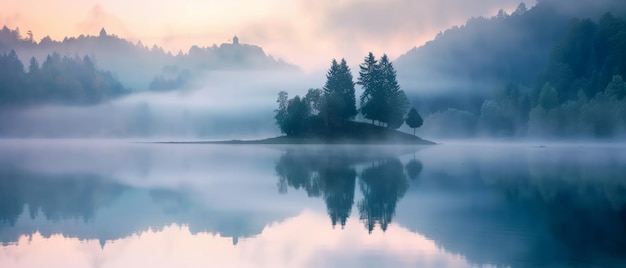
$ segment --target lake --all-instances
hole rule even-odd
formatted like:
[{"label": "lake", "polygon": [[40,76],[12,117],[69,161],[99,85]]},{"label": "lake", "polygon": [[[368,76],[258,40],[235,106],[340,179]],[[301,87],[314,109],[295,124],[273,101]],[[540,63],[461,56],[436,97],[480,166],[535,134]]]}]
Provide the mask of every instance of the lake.
[{"label": "lake", "polygon": [[609,144],[508,144],[502,143],[448,144],[433,146],[370,146],[149,144],[110,140],[25,140],[0,140],[0,267],[416,267],[626,267],[626,146]]}]

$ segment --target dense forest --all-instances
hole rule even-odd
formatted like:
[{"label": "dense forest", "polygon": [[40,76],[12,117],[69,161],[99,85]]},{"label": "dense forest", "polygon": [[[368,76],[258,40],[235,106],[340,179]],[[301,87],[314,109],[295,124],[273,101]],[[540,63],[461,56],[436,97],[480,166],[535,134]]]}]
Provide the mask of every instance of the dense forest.
[{"label": "dense forest", "polygon": [[194,45],[187,52],[180,51],[174,55],[155,45],[149,48],[140,41],[135,43],[108,33],[103,28],[98,35],[81,35],[77,37],[67,37],[61,41],[56,41],[47,36],[37,42],[29,30],[24,37],[19,28],[11,30],[5,26],[0,31],[0,53],[8,53],[12,50],[16,51],[22,61],[27,62],[32,56],[41,62],[54,53],[71,56],[78,55],[82,56],[87,55],[101,68],[115,73],[120,81],[125,85],[135,91],[153,90],[157,91],[177,89],[193,85],[193,80],[210,71],[249,70],[265,71],[270,70],[283,70],[298,71],[297,67],[267,55],[260,47],[239,42],[238,38],[234,37],[231,43],[227,43],[205,47]]},{"label": "dense forest", "polygon": [[[505,136],[612,137],[623,134],[624,115],[619,94],[612,101],[597,94],[608,88],[618,88],[624,75],[623,52],[626,48],[622,40],[624,26],[622,17],[626,14],[626,2],[613,0],[595,1],[579,1],[571,4],[550,0],[544,0],[529,9],[522,2],[512,14],[501,11],[492,18],[472,18],[462,27],[454,27],[440,34],[433,40],[421,47],[412,49],[396,61],[398,68],[398,79],[404,86],[409,98],[425,116],[425,122],[420,134],[428,136],[450,136],[459,137],[482,136]],[[556,90],[556,104],[544,104],[554,99],[550,87]]]},{"label": "dense forest", "polygon": [[511,14],[501,10],[491,18],[481,17],[470,18],[464,25],[452,27],[438,34],[435,39],[419,47],[413,48],[394,61],[398,70],[398,80],[404,87],[412,101],[420,101],[420,112],[430,113],[452,108],[477,114],[484,99],[492,94],[494,89],[510,82],[532,87],[536,81],[537,76],[545,67],[551,51],[565,36],[574,18],[590,18],[596,20],[609,11],[617,17],[626,16],[626,2],[619,0],[588,0],[572,1],[544,0],[531,7],[522,2]]},{"label": "dense forest", "polygon": [[88,56],[81,57],[62,57],[56,53],[49,55],[41,65],[34,57],[29,61],[28,72],[26,72],[23,64],[13,49],[9,53],[0,54],[0,107],[30,105],[46,103],[67,104],[92,104],[127,94],[129,90],[116,80],[110,72],[98,70],[95,65]]}]

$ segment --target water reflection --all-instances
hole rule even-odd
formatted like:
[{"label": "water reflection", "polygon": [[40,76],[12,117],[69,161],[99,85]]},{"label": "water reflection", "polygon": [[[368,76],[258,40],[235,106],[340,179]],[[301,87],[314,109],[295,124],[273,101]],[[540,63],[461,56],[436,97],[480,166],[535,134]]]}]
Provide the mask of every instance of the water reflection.
[{"label": "water reflection", "polygon": [[420,177],[419,187],[412,187],[411,200],[405,200],[406,206],[397,208],[401,211],[411,211],[413,215],[404,214],[396,220],[401,224],[437,241],[446,251],[461,253],[471,262],[481,264],[489,263],[507,266],[547,266],[551,267],[586,266],[617,267],[626,264],[626,163],[623,148],[599,147],[557,146],[547,149],[528,147],[505,146],[498,148],[471,146],[462,146],[454,149],[428,151],[428,157],[423,157],[424,169]]},{"label": "water reflection", "polygon": [[38,233],[21,236],[16,243],[3,247],[0,251],[0,267],[122,267],[139,265],[147,267],[294,267],[379,267],[383,266],[406,267],[472,267],[463,257],[457,254],[451,254],[441,250],[434,241],[396,225],[390,226],[386,233],[376,233],[368,235],[356,219],[349,219],[344,230],[333,229],[328,223],[326,215],[305,209],[299,214],[267,226],[257,235],[251,238],[242,238],[236,246],[232,245],[230,238],[212,232],[193,232],[187,225],[171,224],[157,230],[151,228],[126,237],[115,239],[102,246],[94,239],[81,240],[60,234],[44,237]]},{"label": "water reflection", "polygon": [[[278,177],[278,188],[280,193],[286,193],[289,186],[296,190],[304,189],[309,197],[323,197],[333,228],[339,223],[343,228],[351,212],[354,202],[357,175],[356,164],[367,166],[358,175],[359,187],[363,198],[357,205],[360,219],[371,234],[377,223],[384,232],[392,219],[398,202],[406,191],[409,185],[403,169],[403,163],[389,151],[380,152],[380,148],[364,147],[356,147],[349,150],[333,149],[321,151],[305,147],[287,150],[280,158],[276,165],[275,170]],[[413,179],[417,177],[421,171],[421,164],[414,158],[407,166],[407,171]]]},{"label": "water reflection", "polygon": [[405,167],[407,175],[411,180],[416,180],[421,172],[423,168],[423,166],[422,162],[414,158],[414,159],[409,160]]},{"label": "water reflection", "polygon": [[395,213],[397,203],[404,195],[408,187],[408,183],[403,172],[403,164],[396,158],[390,158],[377,163],[372,163],[372,166],[364,170],[361,174],[359,183],[360,189],[364,197],[358,204],[360,218],[364,223],[369,233],[374,229],[376,222],[384,232],[386,230]]},{"label": "water reflection", "polygon": [[[488,265],[522,267],[548,266],[553,267],[585,266],[618,267],[626,263],[626,148],[607,146],[550,146],[546,148],[527,146],[437,146],[426,149],[380,146],[319,147],[315,146],[161,146],[124,144],[114,148],[93,146],[86,149],[72,149],[65,145],[48,148],[5,146],[0,154],[0,267],[29,266],[9,261],[15,254],[34,257],[59,248],[89,251],[92,257],[107,263],[126,247],[128,256],[136,254],[161,255],[179,259],[182,255],[164,253],[167,249],[178,246],[195,252],[195,245],[224,258],[212,263],[198,252],[197,264],[236,266],[247,263],[271,267],[318,266],[360,266],[349,262],[349,256],[357,256],[360,265],[398,266],[457,266]],[[184,261],[159,259],[158,263],[187,266]]]},{"label": "water reflection", "polygon": [[47,220],[74,219],[81,219],[86,222],[93,218],[95,210],[100,207],[105,206],[118,197],[127,187],[120,184],[110,183],[95,175],[80,175],[72,174],[60,176],[43,176],[8,168],[1,168],[0,173],[0,223],[7,223],[13,226],[26,207],[31,219],[35,218],[36,214],[41,212]]}]

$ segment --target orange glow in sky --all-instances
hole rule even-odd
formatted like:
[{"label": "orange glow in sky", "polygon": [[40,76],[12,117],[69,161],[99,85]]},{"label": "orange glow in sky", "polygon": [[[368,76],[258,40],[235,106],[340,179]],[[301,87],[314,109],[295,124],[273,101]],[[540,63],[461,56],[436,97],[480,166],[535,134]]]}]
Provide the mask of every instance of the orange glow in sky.
[{"label": "orange glow in sky", "polygon": [[518,4],[518,0],[491,0],[477,1],[455,0],[427,0],[423,1],[405,0],[380,1],[374,0],[260,0],[219,1],[215,0],[182,0],[178,1],[118,0],[99,1],[93,0],[3,0],[0,16],[0,24],[12,29],[19,27],[23,35],[30,29],[37,41],[48,35],[58,41],[67,36],[96,35],[103,26],[108,32],[135,42],[141,40],[146,46],[155,44],[175,53],[181,50],[185,52],[193,45],[206,46],[228,42],[233,35],[238,35],[242,42],[261,46],[269,54],[300,66],[307,70],[325,69],[332,58],[346,58],[350,64],[358,64],[370,50],[378,55],[386,53],[395,58],[412,48],[432,39],[438,32],[463,23],[472,16],[494,16],[499,9],[512,10]]}]

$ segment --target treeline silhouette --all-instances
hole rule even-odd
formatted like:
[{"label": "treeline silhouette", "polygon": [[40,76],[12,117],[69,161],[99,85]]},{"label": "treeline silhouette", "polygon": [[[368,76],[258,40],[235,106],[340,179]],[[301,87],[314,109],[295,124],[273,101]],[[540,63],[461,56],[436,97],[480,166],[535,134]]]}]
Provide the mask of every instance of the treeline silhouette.
[{"label": "treeline silhouette", "polygon": [[150,47],[139,41],[135,43],[107,32],[103,28],[98,35],[81,35],[77,37],[67,37],[61,41],[56,41],[47,36],[37,42],[30,31],[24,37],[19,28],[11,30],[5,26],[0,31],[0,53],[7,53],[11,50],[15,50],[24,62],[33,57],[42,62],[49,55],[55,53],[62,55],[88,55],[100,68],[113,72],[124,85],[136,91],[153,90],[161,91],[178,89],[187,87],[196,78],[203,78],[206,72],[236,70],[240,71],[251,70],[263,71],[274,70],[280,70],[299,71],[296,66],[266,55],[261,47],[240,42],[227,43],[203,47],[194,45],[187,51],[180,51],[173,53],[155,45]]},{"label": "treeline silhouette", "polygon": [[[234,210],[235,213],[218,213],[214,210],[194,203],[193,198],[185,191],[163,188],[139,188],[120,183],[117,179],[93,173],[70,173],[50,174],[33,172],[5,165],[0,165],[0,245],[15,243],[24,235],[31,235],[36,232],[47,238],[53,235],[62,234],[66,237],[75,237],[81,240],[88,239],[98,239],[103,247],[107,241],[116,240],[138,234],[147,230],[160,230],[173,224],[187,226],[192,234],[207,232],[218,234],[223,237],[231,237],[236,245],[238,237],[250,237],[261,233],[266,223],[279,220],[275,214],[266,214],[260,211],[251,210],[243,212]],[[131,212],[134,217],[127,217]]]},{"label": "treeline silhouette", "polygon": [[[334,138],[338,136],[353,138],[360,136],[354,132],[374,132],[378,128],[366,127],[351,121],[359,114],[373,125],[383,126],[390,129],[397,129],[406,121],[409,126],[413,128],[421,126],[423,122],[421,117],[413,107],[409,116],[406,114],[410,104],[404,92],[398,83],[396,77],[396,72],[391,62],[385,54],[379,60],[370,52],[359,67],[360,69],[357,83],[353,82],[353,77],[345,59],[338,63],[334,58],[326,75],[326,83],[322,89],[310,89],[302,99],[297,95],[289,100],[287,92],[283,91],[279,92],[277,102],[279,107],[275,111],[275,119],[282,132],[289,136],[296,136]],[[355,84],[361,85],[363,89],[358,110],[356,105]]]},{"label": "treeline silhouette", "polygon": [[626,133],[626,86],[623,79],[626,75],[626,20],[615,17],[610,13],[606,13],[598,22],[588,19],[571,21],[569,30],[564,38],[552,51],[545,70],[539,75],[537,84],[531,89],[512,83],[498,92],[498,96],[482,104],[478,125],[485,131],[493,135],[510,136],[523,134],[562,137],[612,137]]},{"label": "treeline silhouette", "polygon": [[27,73],[15,50],[12,50],[8,53],[0,54],[0,106],[30,105],[48,103],[71,104],[93,104],[124,95],[131,92],[119,83],[110,72],[98,70],[89,56],[79,57],[62,57],[56,53],[49,55],[41,65],[34,57],[30,60]]},{"label": "treeline silhouette", "polygon": [[412,49],[395,60],[399,78],[413,103],[419,101],[420,112],[431,113],[451,108],[477,114],[484,99],[490,96],[494,88],[503,86],[507,83],[512,82],[527,86],[534,86],[538,75],[546,66],[546,60],[555,46],[565,37],[573,18],[586,18],[599,19],[605,12],[611,12],[618,17],[626,16],[626,2],[619,0],[581,0],[576,2],[556,0],[543,0],[530,7],[523,2],[510,14],[502,10],[492,17],[472,17],[464,25],[452,27],[438,34],[435,39],[421,46]]},{"label": "treeline silhouette", "polygon": [[[538,106],[541,90],[548,81],[557,90],[559,105],[577,99],[580,88],[589,101],[599,92],[604,91],[615,75],[623,75],[623,67],[616,63],[624,61],[618,52],[626,49],[620,44],[621,20],[626,14],[626,2],[617,0],[586,0],[571,2],[552,0],[542,0],[529,10],[523,2],[510,15],[501,10],[496,16],[489,18],[481,17],[469,19],[465,25],[441,32],[435,39],[420,47],[412,49],[395,61],[398,71],[398,79],[403,85],[410,99],[424,116],[425,126],[420,133],[438,136],[525,136],[529,135],[552,136],[614,136],[622,126],[609,131],[594,125],[591,121],[605,121],[614,126],[624,117],[615,118],[614,104],[589,104],[588,108],[575,108],[571,105],[558,112],[544,112],[537,110],[530,119],[530,110]],[[577,115],[569,116],[563,113],[573,113]],[[609,12],[614,15],[602,15]],[[554,129],[550,125],[559,125]],[[583,110],[588,110],[583,117]]]}]

